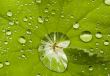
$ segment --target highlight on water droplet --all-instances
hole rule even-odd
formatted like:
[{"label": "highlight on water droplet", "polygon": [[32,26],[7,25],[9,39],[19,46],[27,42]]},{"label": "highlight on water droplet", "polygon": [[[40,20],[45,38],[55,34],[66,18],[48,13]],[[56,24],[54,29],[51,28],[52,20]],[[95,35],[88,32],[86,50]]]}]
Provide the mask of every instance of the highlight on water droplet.
[{"label": "highlight on water droplet", "polygon": [[40,57],[41,62],[49,69],[53,71],[60,72],[64,72],[65,71],[67,67],[68,61],[67,57],[63,50],[63,49],[68,47],[70,43],[70,41],[68,37],[64,34],[59,32],[51,32],[50,34],[46,34],[45,37],[41,40],[41,44],[39,46],[38,50]]},{"label": "highlight on water droplet", "polygon": [[80,39],[84,42],[90,42],[91,41],[93,36],[92,36],[91,32],[87,31],[83,31],[80,35]]}]

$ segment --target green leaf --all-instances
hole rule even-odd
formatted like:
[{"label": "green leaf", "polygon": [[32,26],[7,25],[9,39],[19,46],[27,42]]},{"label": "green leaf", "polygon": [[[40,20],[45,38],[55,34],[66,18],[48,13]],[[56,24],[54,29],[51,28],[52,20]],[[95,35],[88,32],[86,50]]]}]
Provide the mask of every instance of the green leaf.
[{"label": "green leaf", "polygon": [[[110,27],[110,21],[109,23],[110,15],[110,4],[109,0],[0,0],[0,76],[109,76],[110,74],[110,66],[109,62],[110,58],[110,31],[109,33]],[[70,42],[70,44],[65,53],[67,56],[69,61],[68,62],[68,66],[66,70],[64,72],[60,73],[50,70],[42,64],[39,54],[38,49],[42,39],[48,34],[52,33],[53,32],[59,32],[65,34],[69,38]],[[73,61],[75,57],[78,57],[77,61]],[[96,36],[97,33],[101,33],[100,34]],[[73,49],[68,49],[68,48],[72,48]],[[86,34],[84,34],[85,32],[86,30]],[[87,32],[89,32],[89,36],[88,34]]]}]

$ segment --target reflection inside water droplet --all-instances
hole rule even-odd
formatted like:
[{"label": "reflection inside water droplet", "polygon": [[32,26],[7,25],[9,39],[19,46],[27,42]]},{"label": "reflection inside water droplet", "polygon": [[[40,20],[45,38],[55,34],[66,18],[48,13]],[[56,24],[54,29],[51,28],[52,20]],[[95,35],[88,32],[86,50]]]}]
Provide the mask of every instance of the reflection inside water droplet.
[{"label": "reflection inside water droplet", "polygon": [[51,33],[46,35],[42,40],[40,45],[39,46],[38,50],[40,55],[40,59],[43,64],[49,69],[53,71],[60,72],[64,72],[66,70],[68,61],[67,58],[66,54],[64,53],[63,49],[68,47],[70,43],[70,42],[69,38],[64,34],[59,32],[53,32]]}]

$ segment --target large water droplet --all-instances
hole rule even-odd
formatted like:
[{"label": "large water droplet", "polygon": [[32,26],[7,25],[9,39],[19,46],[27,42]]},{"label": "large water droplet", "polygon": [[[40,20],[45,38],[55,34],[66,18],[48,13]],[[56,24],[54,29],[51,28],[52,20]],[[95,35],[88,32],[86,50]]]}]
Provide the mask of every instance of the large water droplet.
[{"label": "large water droplet", "polygon": [[69,38],[64,34],[59,32],[53,32],[51,33],[46,35],[42,40],[40,45],[39,46],[38,51],[40,54],[40,59],[43,64],[49,69],[53,71],[60,72],[64,72],[66,70],[68,61],[67,58],[66,54],[64,53],[63,49],[68,47],[70,43],[70,42]]},{"label": "large water droplet", "polygon": [[83,31],[80,36],[80,39],[84,42],[90,42],[92,40],[92,36],[91,32],[87,31]]},{"label": "large water droplet", "polygon": [[105,0],[105,4],[110,5],[110,0]]},{"label": "large water droplet", "polygon": [[101,32],[97,32],[96,34],[96,38],[102,38],[102,33]]},{"label": "large water droplet", "polygon": [[26,41],[25,37],[22,36],[18,39],[19,43],[24,44],[26,43]]},{"label": "large water droplet", "polygon": [[7,16],[11,17],[13,15],[11,11],[8,11],[7,14]]}]

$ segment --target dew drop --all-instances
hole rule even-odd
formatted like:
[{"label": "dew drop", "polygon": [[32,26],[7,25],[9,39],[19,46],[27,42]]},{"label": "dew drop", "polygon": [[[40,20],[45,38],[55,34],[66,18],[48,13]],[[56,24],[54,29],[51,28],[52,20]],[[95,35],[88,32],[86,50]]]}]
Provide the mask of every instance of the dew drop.
[{"label": "dew drop", "polygon": [[38,22],[40,23],[44,23],[44,18],[40,16],[38,18]]},{"label": "dew drop", "polygon": [[7,14],[8,17],[10,17],[14,14],[10,11],[8,11]]},{"label": "dew drop", "polygon": [[100,49],[100,53],[103,54],[105,52],[101,50]]},{"label": "dew drop", "polygon": [[105,0],[105,4],[110,5],[110,0]]},{"label": "dew drop", "polygon": [[8,43],[8,41],[4,41],[4,44],[7,45]]},{"label": "dew drop", "polygon": [[92,40],[92,36],[91,32],[87,31],[83,31],[80,36],[80,39],[84,42],[90,42]]},{"label": "dew drop", "polygon": [[79,27],[79,23],[75,23],[77,24],[73,24],[73,28],[76,29],[80,28]]},{"label": "dew drop", "polygon": [[44,12],[47,13],[48,13],[48,8],[45,8]]},{"label": "dew drop", "polygon": [[57,14],[55,12],[55,10],[52,10],[51,14],[53,15]]},{"label": "dew drop", "polygon": [[36,3],[40,4],[42,1],[43,0],[36,0]]},{"label": "dew drop", "polygon": [[32,33],[30,29],[29,29],[25,32],[29,35],[33,34]]},{"label": "dew drop", "polygon": [[94,68],[91,66],[89,66],[89,71],[93,71]]},{"label": "dew drop", "polygon": [[28,20],[27,17],[23,18],[24,23],[25,22],[29,21]]},{"label": "dew drop", "polygon": [[100,43],[96,42],[96,46],[100,45],[98,44]]},{"label": "dew drop", "polygon": [[21,56],[22,58],[26,58],[26,57],[23,53]]},{"label": "dew drop", "polygon": [[4,64],[8,66],[10,65],[10,62],[8,61],[7,60]]},{"label": "dew drop", "polygon": [[14,21],[10,21],[9,24],[10,25],[14,25]]},{"label": "dew drop", "polygon": [[35,76],[41,76],[40,73]]},{"label": "dew drop", "polygon": [[7,32],[6,30],[6,35],[10,36],[12,33],[9,29]]},{"label": "dew drop", "polygon": [[105,46],[108,46],[109,45],[109,41],[107,40],[105,40],[104,43]]},{"label": "dew drop", "polygon": [[24,44],[26,43],[26,41],[25,37],[22,36],[18,39],[19,43]]},{"label": "dew drop", "polygon": [[97,32],[95,36],[97,37],[95,38],[99,38],[97,39],[102,38],[102,33],[101,32]]},{"label": "dew drop", "polygon": [[0,68],[3,68],[4,65],[2,65],[4,64],[0,62]]}]

